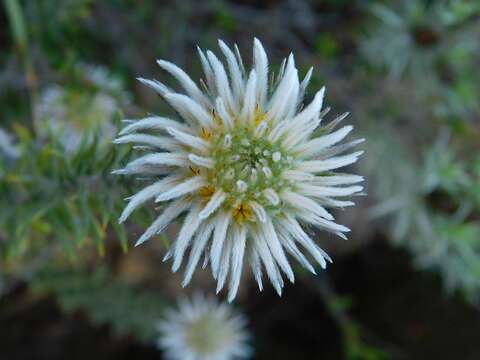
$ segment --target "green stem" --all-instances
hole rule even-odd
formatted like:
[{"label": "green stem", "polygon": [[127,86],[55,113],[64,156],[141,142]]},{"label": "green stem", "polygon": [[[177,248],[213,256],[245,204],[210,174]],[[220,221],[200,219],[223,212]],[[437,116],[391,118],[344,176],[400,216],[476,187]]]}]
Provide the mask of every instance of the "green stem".
[{"label": "green stem", "polygon": [[5,7],[10,26],[13,41],[21,59],[22,59],[29,96],[31,115],[32,122],[34,120],[34,106],[37,96],[37,78],[29,50],[28,34],[23,12],[22,8],[18,0],[4,0]]}]

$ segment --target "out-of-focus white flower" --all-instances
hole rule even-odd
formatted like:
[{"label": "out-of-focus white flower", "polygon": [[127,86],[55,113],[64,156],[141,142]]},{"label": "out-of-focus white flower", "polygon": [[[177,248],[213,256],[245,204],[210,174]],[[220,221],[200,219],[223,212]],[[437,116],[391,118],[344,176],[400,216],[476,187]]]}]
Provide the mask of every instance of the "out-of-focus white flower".
[{"label": "out-of-focus white flower", "polygon": [[114,137],[115,131],[113,124],[113,119],[116,112],[120,105],[118,101],[112,96],[106,93],[100,92],[88,92],[64,88],[58,85],[51,85],[42,91],[36,104],[34,109],[35,113],[35,125],[41,136],[51,132],[59,136],[60,141],[69,153],[73,151],[80,145],[82,138],[89,129],[99,129],[102,135],[102,139],[108,140]]},{"label": "out-of-focus white flower", "polygon": [[0,155],[4,155],[7,159],[11,159],[13,160],[19,157],[20,156],[20,152],[18,148],[14,143],[11,135],[2,129],[0,127]]},{"label": "out-of-focus white flower", "polygon": [[81,62],[76,65],[75,69],[82,80],[90,84],[98,91],[105,94],[123,104],[131,102],[131,94],[125,90],[124,84],[121,78],[110,72],[109,72],[107,68],[101,65],[84,63]]},{"label": "out-of-focus white flower", "polygon": [[363,191],[357,184],[363,180],[360,175],[336,174],[333,170],[355,163],[363,151],[340,155],[363,140],[339,144],[352,131],[352,125],[333,130],[348,114],[343,114],[325,126],[319,127],[322,119],[329,109],[322,110],[325,88],[318,91],[310,104],[303,106],[303,98],[312,73],[311,68],[303,81],[299,80],[292,54],[283,62],[279,74],[270,86],[267,56],[261,43],[255,38],[253,49],[253,67],[247,74],[237,47],[232,50],[219,40],[220,48],[226,59],[227,67],[210,51],[198,50],[205,74],[202,91],[185,72],[172,63],[161,60],[157,63],[178,80],[186,94],[177,93],[156,80],[138,79],[156,91],[181,115],[182,122],[163,117],[152,116],[136,121],[130,119],[114,143],[134,143],[150,151],[114,173],[128,175],[151,176],[155,181],[132,197],[120,218],[121,223],[138,207],[150,199],[163,206],[163,212],[137,241],[137,246],[160,232],[182,213],[186,213],[182,228],[165,259],[173,257],[173,272],[178,270],[189,248],[190,252],[183,285],[189,284],[202,253],[210,261],[218,292],[222,289],[230,272],[228,300],[232,301],[238,291],[244,256],[248,258],[258,286],[262,289],[262,265],[279,295],[284,285],[282,271],[292,283],[295,276],[287,258],[286,251],[314,274],[314,269],[297,245],[302,247],[324,268],[330,258],[301,227],[302,222],[344,237],[349,228],[334,222],[334,217],[326,208],[353,206],[354,202],[337,199]]},{"label": "out-of-focus white flower", "polygon": [[93,65],[84,63],[78,63],[76,68],[86,80],[92,83],[98,89],[109,92],[122,92],[124,91],[122,82],[119,78],[112,75],[105,67],[97,65]]},{"label": "out-of-focus white flower", "polygon": [[178,310],[172,310],[168,312],[165,319],[160,322],[157,327],[160,333],[158,345],[165,353],[166,357],[173,360],[226,360],[247,358],[252,354],[252,349],[248,344],[249,336],[246,326],[246,320],[244,316],[235,313],[231,307],[225,303],[220,304],[214,299],[208,299],[198,293],[191,301],[184,299],[178,302]]}]

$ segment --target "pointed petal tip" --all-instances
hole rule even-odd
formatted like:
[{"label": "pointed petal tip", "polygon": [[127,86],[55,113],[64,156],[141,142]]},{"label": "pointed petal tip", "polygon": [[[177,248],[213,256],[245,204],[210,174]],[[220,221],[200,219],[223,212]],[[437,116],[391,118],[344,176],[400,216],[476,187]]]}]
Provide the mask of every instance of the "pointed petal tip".
[{"label": "pointed petal tip", "polygon": [[157,59],[156,61],[159,66],[163,68],[163,67],[167,65],[168,67],[168,64],[172,64],[170,62],[163,59]]},{"label": "pointed petal tip", "polygon": [[126,220],[130,214],[130,212],[128,213],[125,212],[125,209],[120,216],[118,220],[119,225],[120,224],[126,221]]},{"label": "pointed petal tip", "polygon": [[172,267],[172,272],[175,273],[179,270],[181,264],[177,261],[174,260]]},{"label": "pointed petal tip", "polygon": [[141,245],[148,240],[148,238],[144,238],[143,236],[139,238],[134,245],[134,247],[137,247]]}]

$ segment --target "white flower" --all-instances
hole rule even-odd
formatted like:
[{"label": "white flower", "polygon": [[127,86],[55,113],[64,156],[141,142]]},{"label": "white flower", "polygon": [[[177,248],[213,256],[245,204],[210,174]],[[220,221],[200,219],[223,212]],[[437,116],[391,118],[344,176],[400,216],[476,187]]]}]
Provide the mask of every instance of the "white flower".
[{"label": "white flower", "polygon": [[109,75],[103,67],[82,65],[77,66],[79,73],[84,75],[83,80],[90,84],[92,89],[85,87],[63,87],[56,84],[50,85],[41,91],[34,107],[36,131],[43,137],[51,133],[55,134],[68,153],[72,153],[79,148],[83,138],[88,135],[88,141],[94,139],[88,131],[98,130],[106,142],[110,142],[115,135],[116,131],[113,121],[120,105],[128,102],[127,93],[120,90],[121,84],[118,79]]},{"label": "white flower", "polygon": [[120,174],[151,175],[155,181],[132,197],[120,218],[121,223],[138,207],[150,199],[163,206],[163,211],[135,244],[139,245],[164,229],[168,224],[185,212],[183,225],[165,259],[173,257],[173,272],[178,270],[186,253],[190,249],[183,285],[188,284],[203,252],[217,282],[217,292],[222,289],[230,272],[228,300],[232,301],[238,291],[244,256],[248,258],[251,268],[261,291],[263,266],[269,279],[280,295],[283,286],[282,271],[292,283],[294,274],[286,255],[286,251],[314,274],[314,269],[297,245],[299,244],[324,268],[329,257],[301,227],[302,222],[344,237],[349,228],[335,223],[327,208],[352,206],[353,202],[336,199],[360,192],[363,187],[352,185],[363,180],[359,175],[335,174],[331,171],[355,163],[363,151],[339,155],[361,141],[338,144],[353,128],[347,125],[333,132],[334,127],[348,115],[342,115],[324,127],[318,128],[327,110],[321,111],[325,88],[317,92],[310,104],[303,106],[302,100],[312,72],[312,68],[300,83],[292,54],[282,63],[281,70],[270,88],[267,56],[260,42],[255,38],[253,50],[253,67],[247,75],[237,47],[233,51],[219,40],[220,48],[227,61],[227,70],[211,51],[198,50],[205,74],[205,92],[201,90],[185,72],[172,63],[161,60],[157,63],[178,80],[186,94],[177,93],[156,80],[138,79],[154,89],[178,112],[183,122],[155,116],[135,121],[129,120],[115,143],[135,143],[152,150],[114,173]]},{"label": "white flower", "polygon": [[1,128],[0,129],[0,155],[4,155],[7,158],[13,160],[17,159],[20,155],[20,151],[18,147],[14,143],[13,137],[7,132]]},{"label": "white flower", "polygon": [[167,358],[174,360],[223,360],[247,358],[251,355],[252,350],[248,343],[249,335],[246,329],[246,319],[241,315],[234,313],[233,309],[226,304],[220,304],[214,299],[209,299],[197,294],[191,302],[185,299],[180,301],[178,311],[169,311],[163,321],[159,322],[157,327],[160,333],[158,347],[164,351]]}]

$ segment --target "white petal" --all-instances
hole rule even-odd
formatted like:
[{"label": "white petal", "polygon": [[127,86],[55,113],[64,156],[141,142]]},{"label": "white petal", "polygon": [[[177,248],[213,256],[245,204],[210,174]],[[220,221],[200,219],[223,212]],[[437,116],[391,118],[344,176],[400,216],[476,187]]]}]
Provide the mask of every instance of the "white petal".
[{"label": "white petal", "polygon": [[191,78],[180,68],[176,65],[170,62],[162,60],[157,60],[158,65],[175,77],[185,90],[189,96],[193,98],[197,102],[208,108],[211,105],[209,100],[197,86]]},{"label": "white petal", "polygon": [[314,274],[317,274],[314,268],[300,250],[299,250],[290,234],[280,231],[280,227],[277,228],[279,229],[278,234],[279,239],[282,245],[287,251],[291,255],[305,267],[306,269]]},{"label": "white petal", "polygon": [[119,135],[123,135],[141,130],[164,130],[168,127],[174,128],[184,132],[192,132],[189,128],[181,124],[177,121],[163,117],[149,117],[135,121],[134,121],[120,131]]},{"label": "white petal", "polygon": [[339,168],[355,163],[359,159],[357,158],[365,152],[363,151],[359,151],[351,154],[331,158],[323,160],[313,160],[300,162],[297,168],[298,170],[307,172],[316,173],[323,172]]},{"label": "white petal", "polygon": [[172,127],[168,127],[167,130],[169,134],[183,144],[191,147],[201,151],[207,151],[209,148],[209,143],[206,141],[196,136],[194,136],[176,129]]},{"label": "white petal", "polygon": [[172,173],[172,167],[165,165],[153,165],[148,163],[146,164],[132,166],[128,166],[125,168],[112,171],[112,174],[119,175],[128,175],[137,174],[145,176],[153,176],[166,175]]},{"label": "white petal", "polygon": [[220,189],[215,192],[212,196],[199,215],[200,218],[205,219],[207,218],[222,205],[226,198],[226,194]]},{"label": "white petal", "polygon": [[310,212],[303,212],[298,212],[298,217],[315,226],[323,229],[326,231],[331,232],[338,235],[338,233],[349,232],[350,230],[348,227],[341,225],[329,220],[324,219]]},{"label": "white petal", "polygon": [[234,95],[237,99],[243,98],[244,88],[244,83],[242,74],[241,70],[234,53],[230,49],[222,40],[219,40],[219,45],[227,61],[229,69],[230,77],[231,78]]},{"label": "white petal", "polygon": [[198,166],[207,168],[211,169],[214,167],[215,163],[213,159],[205,157],[203,157],[193,154],[189,154],[188,157],[191,162]]},{"label": "white petal", "polygon": [[234,113],[238,111],[238,106],[233,96],[230,86],[228,78],[223,65],[217,57],[211,51],[207,51],[207,56],[214,72],[216,84],[219,96],[223,99],[224,103],[228,109]]},{"label": "white petal", "polygon": [[277,122],[283,120],[290,115],[294,113],[296,108],[299,88],[298,72],[294,65],[293,55],[291,55],[288,62],[285,74],[278,86],[270,101],[269,108],[267,115],[267,119],[272,119]]},{"label": "white petal", "polygon": [[349,196],[363,190],[363,186],[338,187],[319,186],[308,184],[298,184],[297,187],[299,193],[306,196],[319,197],[334,197]]},{"label": "white petal", "polygon": [[255,70],[251,70],[247,83],[246,88],[243,105],[240,116],[245,122],[249,122],[253,121],[256,107],[257,105],[257,97],[256,93],[257,81],[257,76]]},{"label": "white petal", "polygon": [[337,117],[333,120],[327,124],[322,128],[322,132],[327,133],[329,133],[350,114],[349,112],[345,112]]},{"label": "white petal", "polygon": [[300,85],[300,89],[298,99],[298,101],[299,105],[302,101],[305,95],[306,91],[307,88],[311,79],[311,77],[313,73],[313,66],[312,68],[311,66],[306,75],[302,81]]},{"label": "white petal", "polygon": [[254,63],[254,67],[256,74],[257,78],[256,87],[256,96],[259,105],[262,110],[265,104],[266,100],[268,85],[268,59],[265,51],[260,41],[255,37],[254,42],[253,59]]},{"label": "white petal", "polygon": [[287,59],[285,58],[284,57],[282,61],[281,61],[277,76],[276,77],[275,82],[274,82],[277,87],[279,83],[283,78],[285,72],[285,68]]},{"label": "white petal", "polygon": [[337,143],[347,136],[351,131],[354,127],[349,125],[341,128],[334,132],[330,134],[313,139],[296,147],[294,151],[301,153],[301,157],[312,157],[316,155],[325,148]]},{"label": "white petal", "polygon": [[165,192],[164,192],[158,196],[155,201],[158,202],[170,200],[184,195],[195,191],[205,186],[207,182],[203,176],[195,176],[182,182]]},{"label": "white petal", "polygon": [[364,142],[366,140],[363,138],[359,139],[345,143],[336,145],[322,150],[322,151],[318,153],[317,157],[321,159],[324,158],[328,158],[342,153]]},{"label": "white petal", "polygon": [[280,199],[278,195],[273,189],[269,188],[268,188],[263,191],[264,198],[265,197],[270,203],[270,204],[275,206],[279,204],[280,203]]},{"label": "white petal", "polygon": [[112,141],[114,144],[118,144],[137,143],[143,144],[157,148],[161,149],[170,150],[177,150],[179,145],[176,141],[166,137],[157,136],[145,134],[132,134],[128,135],[122,136]]},{"label": "white petal", "polygon": [[339,207],[341,208],[353,206],[355,205],[355,203],[351,201],[343,201],[335,199],[324,197],[319,196],[315,199],[317,200],[319,204],[329,207]]},{"label": "white petal", "polygon": [[282,200],[283,200],[291,206],[298,209],[303,210],[307,212],[312,212],[312,213],[329,220],[333,220],[333,216],[321,206],[311,199],[294,192],[290,191],[284,191],[281,195]]},{"label": "white petal", "polygon": [[191,281],[194,271],[209,239],[213,229],[213,222],[211,222],[202,225],[199,229],[195,237],[187,266],[186,267],[184,279],[181,286],[185,287]]},{"label": "white petal", "polygon": [[174,245],[174,253],[173,257],[174,259],[172,267],[172,271],[175,272],[178,270],[182,262],[184,254],[191,240],[193,235],[196,231],[200,224],[203,220],[199,218],[200,206],[201,205],[197,204],[191,208],[184,221]]},{"label": "white petal", "polygon": [[246,229],[243,225],[239,229],[235,229],[233,233],[233,246],[232,253],[231,278],[229,290],[228,295],[228,301],[231,302],[235,297],[237,293],[241,277],[242,271],[244,254],[245,250],[246,240]]},{"label": "white petal", "polygon": [[258,285],[260,291],[263,291],[262,275],[262,271],[260,259],[259,255],[254,246],[250,246],[249,260],[250,266],[253,274]]},{"label": "white petal", "polygon": [[283,281],[277,272],[274,260],[271,254],[266,241],[263,236],[263,235],[252,232],[254,239],[253,244],[265,267],[268,276],[272,284],[279,295],[281,295],[282,291],[282,285]]},{"label": "white petal", "polygon": [[222,121],[225,127],[229,129],[233,128],[234,124],[234,121],[232,117],[228,112],[225,107],[225,105],[222,98],[219,96],[216,100],[216,108],[218,115]]},{"label": "white petal", "polygon": [[225,283],[229,270],[232,248],[233,242],[229,231],[225,240],[222,253],[221,258],[219,265],[217,281],[216,293],[218,294],[222,289]]},{"label": "white petal", "polygon": [[197,46],[197,50],[200,58],[201,60],[202,67],[206,78],[207,84],[209,89],[212,94],[213,95],[217,94],[217,90],[216,90],[214,74],[210,64],[207,59],[202,50]]},{"label": "white petal", "polygon": [[246,73],[242,58],[237,44],[234,44],[234,49],[235,55],[241,71],[244,76]]},{"label": "white petal", "polygon": [[292,218],[288,216],[286,221],[284,222],[285,230],[292,234],[299,243],[308,251],[309,251],[314,258],[320,265],[322,268],[326,268],[326,261],[324,255],[316,245],[312,239],[306,234],[297,221]]},{"label": "white petal", "polygon": [[248,204],[256,215],[258,219],[261,223],[265,223],[267,220],[267,215],[265,210],[261,205],[254,201],[250,201]]},{"label": "white petal", "polygon": [[311,103],[306,107],[297,115],[291,120],[291,124],[296,124],[297,126],[301,124],[306,124],[310,121],[318,116],[322,107],[325,93],[325,87],[322,87],[315,95]]},{"label": "white petal", "polygon": [[326,176],[317,176],[312,179],[312,183],[327,186],[345,185],[350,184],[361,182],[364,180],[363,176],[348,174],[337,174],[336,175]]},{"label": "white petal", "polygon": [[222,248],[224,243],[231,218],[231,214],[228,212],[224,212],[216,216],[215,223],[215,227],[214,234],[210,251],[210,257],[213,275],[214,275],[214,278],[217,278],[219,264],[220,264]]},{"label": "white petal", "polygon": [[119,222],[120,223],[124,222],[128,217],[136,208],[144,203],[149,200],[153,198],[163,191],[170,189],[175,186],[174,184],[180,180],[179,176],[169,176],[150,185],[146,187],[130,198],[130,200],[128,204],[123,211],[120,217]]},{"label": "white petal", "polygon": [[273,257],[291,282],[294,283],[294,274],[292,269],[284,252],[275,230],[272,223],[270,219],[268,218],[265,224],[260,227],[264,234],[266,240],[267,238],[267,244]]},{"label": "white petal", "polygon": [[154,153],[152,154],[148,154],[137,159],[131,162],[126,166],[125,170],[133,170],[141,167],[144,165],[152,165],[156,166],[160,165],[171,166],[188,166],[189,162],[184,154],[168,153]]},{"label": "white petal", "polygon": [[151,237],[160,232],[172,221],[190,206],[190,202],[183,199],[178,200],[174,201],[165,208],[162,213],[147,229],[138,240],[134,245],[137,246],[143,243],[151,238]]},{"label": "white petal", "polygon": [[156,91],[156,92],[162,96],[164,96],[169,93],[172,91],[166,86],[160,82],[156,80],[152,80],[141,78],[137,78],[137,80]]},{"label": "white petal", "polygon": [[325,89],[324,87],[319,91],[317,92],[312,102],[301,112],[292,119],[287,120],[280,124],[277,128],[272,131],[270,138],[276,140],[282,136],[287,135],[283,142],[287,149],[291,149],[296,144],[303,141],[305,139],[313,132],[322,119],[319,116],[323,101]]},{"label": "white petal", "polygon": [[312,181],[315,179],[315,175],[311,174],[307,172],[295,170],[286,170],[285,169],[284,174],[285,179],[296,182],[308,181]]},{"label": "white petal", "polygon": [[213,125],[213,121],[212,117],[203,107],[193,100],[187,96],[181,94],[172,93],[165,95],[165,98],[174,109],[186,120],[193,124],[199,124],[203,127],[209,128]]}]

